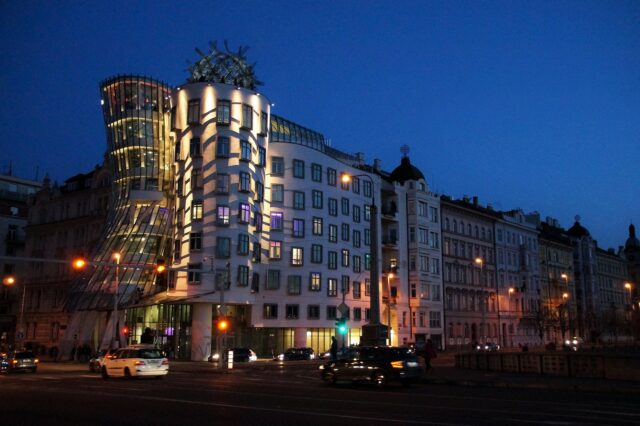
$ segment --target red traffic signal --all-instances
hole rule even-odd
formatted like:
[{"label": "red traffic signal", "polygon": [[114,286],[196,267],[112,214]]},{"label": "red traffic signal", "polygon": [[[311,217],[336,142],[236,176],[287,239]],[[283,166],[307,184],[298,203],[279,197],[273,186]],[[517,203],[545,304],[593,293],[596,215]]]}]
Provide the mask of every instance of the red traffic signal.
[{"label": "red traffic signal", "polygon": [[226,332],[227,331],[229,327],[229,323],[228,319],[224,318],[218,319],[216,327],[218,331],[222,332]]},{"label": "red traffic signal", "polygon": [[122,329],[122,333],[124,336],[128,336],[129,335],[129,331],[130,331],[128,327],[126,326],[125,325]]}]

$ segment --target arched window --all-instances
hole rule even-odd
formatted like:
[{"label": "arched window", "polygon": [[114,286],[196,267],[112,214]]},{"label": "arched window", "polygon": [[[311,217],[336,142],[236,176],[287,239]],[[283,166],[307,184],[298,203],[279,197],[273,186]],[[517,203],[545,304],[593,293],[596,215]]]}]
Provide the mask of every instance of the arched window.
[{"label": "arched window", "polygon": [[463,234],[464,234],[465,230],[464,226],[464,222],[462,220],[460,223],[460,233]]}]

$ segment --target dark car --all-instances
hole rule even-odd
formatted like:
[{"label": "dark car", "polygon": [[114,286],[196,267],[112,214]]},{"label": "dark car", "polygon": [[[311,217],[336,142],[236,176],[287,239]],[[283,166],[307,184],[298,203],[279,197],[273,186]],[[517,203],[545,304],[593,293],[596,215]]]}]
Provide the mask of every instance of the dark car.
[{"label": "dark car", "polygon": [[0,371],[5,372],[12,372],[25,371],[36,372],[39,361],[38,359],[32,351],[21,350],[7,353],[8,354],[0,354]]},{"label": "dark car", "polygon": [[372,383],[378,387],[383,387],[390,381],[399,381],[404,385],[408,385],[419,380],[423,372],[418,359],[408,348],[390,347],[362,347],[351,349],[346,357],[320,365],[321,377],[325,382],[333,384],[339,381],[364,382]]},{"label": "dark car", "polygon": [[[255,352],[251,349],[247,348],[230,348],[223,353],[223,362],[227,362],[229,355],[229,351],[233,351],[233,362],[252,362],[257,361],[257,356]],[[218,362],[220,358],[220,354],[216,352],[209,356],[208,361],[213,362]]]},{"label": "dark car", "polygon": [[293,360],[312,360],[316,358],[314,352],[312,348],[304,347],[306,348],[289,348],[283,353],[278,356],[278,360],[284,360],[288,361]]}]

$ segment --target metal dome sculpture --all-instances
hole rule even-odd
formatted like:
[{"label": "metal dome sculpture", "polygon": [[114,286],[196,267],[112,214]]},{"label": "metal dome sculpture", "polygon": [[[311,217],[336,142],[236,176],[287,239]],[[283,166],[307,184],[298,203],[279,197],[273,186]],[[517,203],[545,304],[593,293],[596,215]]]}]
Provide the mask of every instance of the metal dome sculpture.
[{"label": "metal dome sculpture", "polygon": [[209,42],[209,53],[205,53],[196,47],[196,52],[200,55],[200,59],[188,67],[190,74],[189,82],[211,82],[235,85],[239,87],[255,90],[257,86],[262,85],[255,75],[254,68],[256,64],[248,64],[246,58],[246,53],[250,48],[247,46],[240,46],[236,52],[232,52],[229,48],[226,39],[224,43],[224,50],[218,49],[216,41]]}]

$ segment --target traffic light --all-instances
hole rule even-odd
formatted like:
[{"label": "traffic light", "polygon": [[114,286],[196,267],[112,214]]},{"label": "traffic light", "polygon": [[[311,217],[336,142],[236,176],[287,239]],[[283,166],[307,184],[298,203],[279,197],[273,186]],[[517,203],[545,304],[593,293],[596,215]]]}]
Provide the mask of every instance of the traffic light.
[{"label": "traffic light", "polygon": [[348,329],[347,325],[346,324],[346,318],[340,318],[336,323],[336,327],[339,334],[344,335],[347,333]]},{"label": "traffic light", "polygon": [[223,333],[227,331],[229,327],[229,321],[227,318],[221,317],[223,318],[219,318],[217,321],[216,327],[218,331]]},{"label": "traffic light", "polygon": [[122,328],[122,335],[125,335],[123,336],[128,337],[129,335],[129,331],[130,331],[128,327],[129,326],[125,326],[123,327]]},{"label": "traffic light", "polygon": [[161,258],[156,260],[156,266],[155,270],[158,275],[163,274],[167,271],[166,270],[165,260]]},{"label": "traffic light", "polygon": [[164,288],[166,287],[167,277],[165,261],[163,258],[160,258],[156,260],[156,265],[155,269],[156,275],[156,286]]},{"label": "traffic light", "polygon": [[11,286],[16,283],[16,280],[14,276],[10,275],[3,277],[2,283],[5,285],[10,286]]}]

